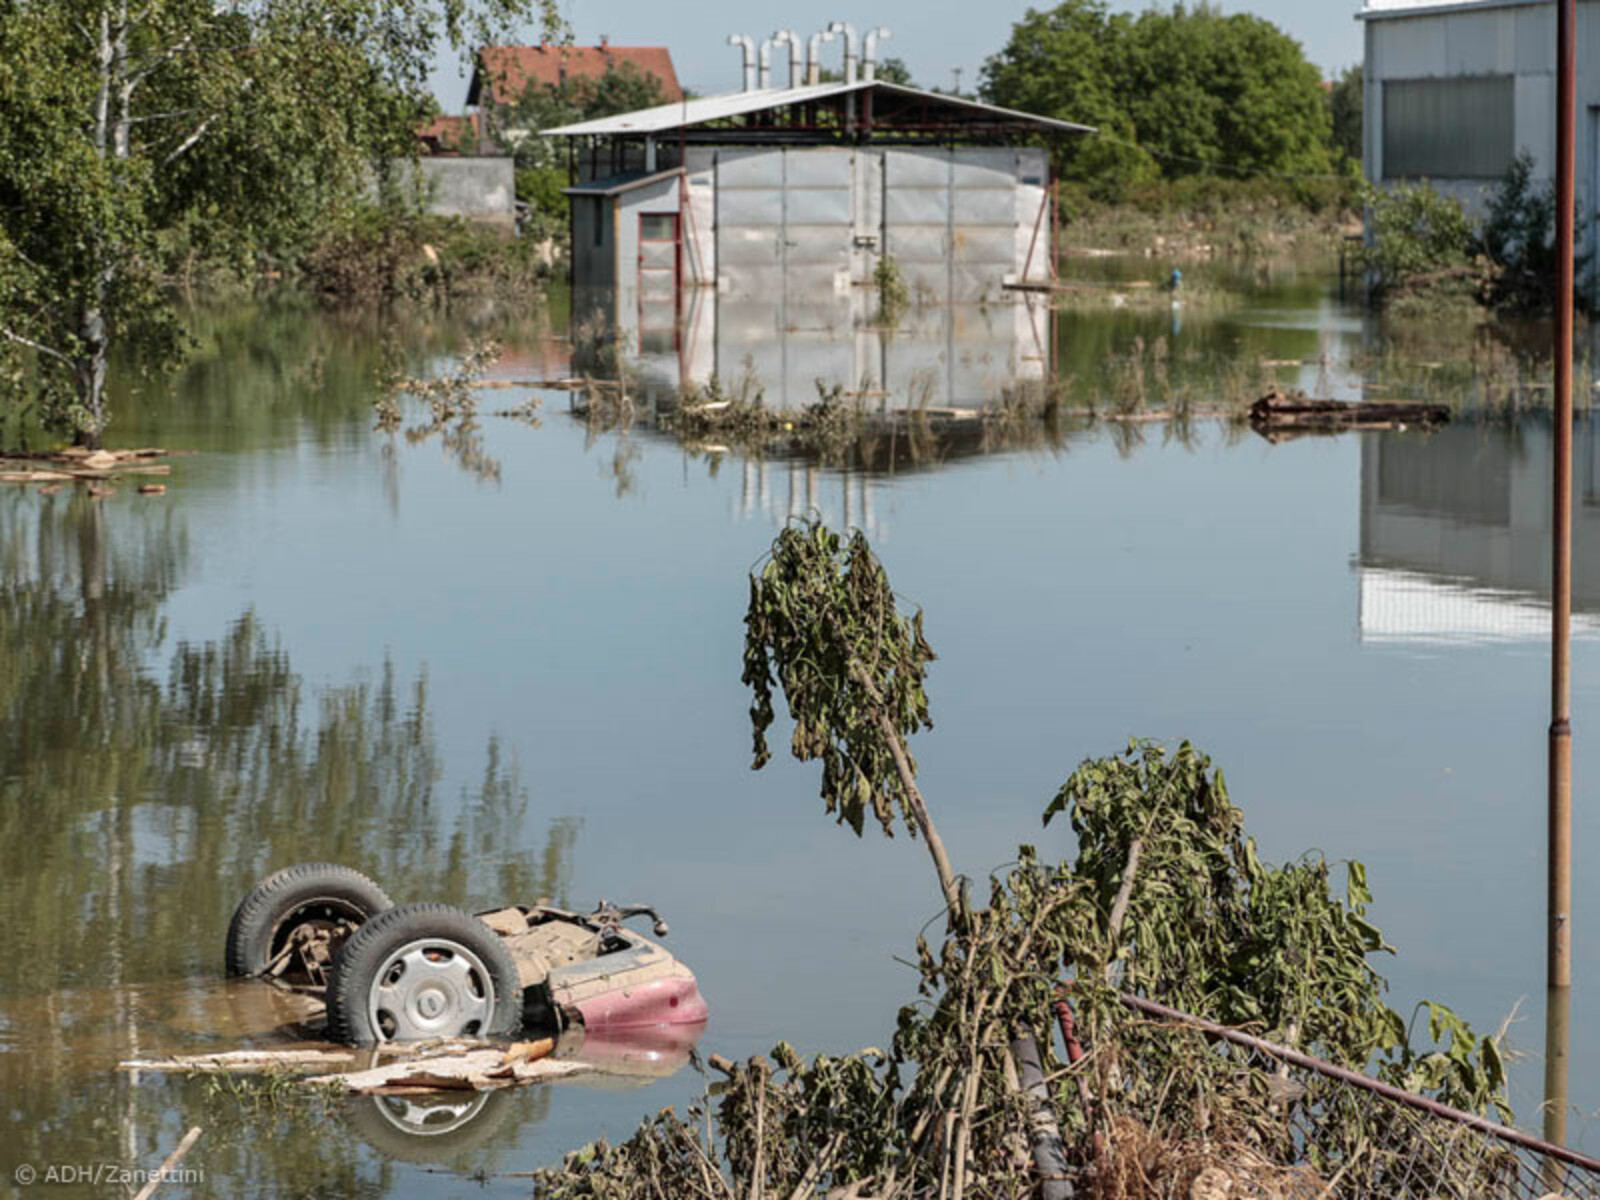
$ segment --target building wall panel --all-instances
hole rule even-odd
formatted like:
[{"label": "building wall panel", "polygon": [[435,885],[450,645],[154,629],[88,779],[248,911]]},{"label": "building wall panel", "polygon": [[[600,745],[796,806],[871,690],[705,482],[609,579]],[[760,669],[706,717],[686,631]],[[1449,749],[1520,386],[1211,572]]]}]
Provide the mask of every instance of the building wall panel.
[{"label": "building wall panel", "polygon": [[1503,174],[1515,154],[1515,77],[1502,74],[1389,80],[1384,83],[1383,168],[1385,179],[1432,178],[1455,179],[1494,178]]}]

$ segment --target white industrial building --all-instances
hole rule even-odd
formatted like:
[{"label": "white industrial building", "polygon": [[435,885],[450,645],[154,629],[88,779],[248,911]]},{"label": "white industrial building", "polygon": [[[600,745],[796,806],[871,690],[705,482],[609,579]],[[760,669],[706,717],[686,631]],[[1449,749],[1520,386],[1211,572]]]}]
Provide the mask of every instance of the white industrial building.
[{"label": "white industrial building", "polygon": [[[684,384],[753,373],[775,403],[815,399],[817,380],[860,392],[903,393],[915,387],[926,401],[946,404],[995,398],[1006,380],[1042,373],[1047,338],[1032,335],[1029,286],[1042,287],[1053,277],[1055,236],[1049,152],[1040,139],[1089,133],[1089,128],[875,79],[871,37],[858,71],[850,32],[844,81],[817,83],[816,37],[810,63],[801,64],[798,37],[773,38],[762,48],[760,74],[747,39],[745,89],[543,131],[572,146],[572,255],[575,310],[604,319],[625,357],[673,360]],[[878,266],[889,259],[918,309],[892,337],[876,327]],[[788,40],[791,70],[786,85],[772,86],[770,53]]]},{"label": "white industrial building", "polygon": [[[1364,24],[1364,164],[1368,178],[1378,184],[1422,179],[1461,200],[1471,214],[1480,214],[1495,185],[1520,151],[1531,154],[1539,181],[1553,178],[1555,149],[1556,9],[1555,0],[1367,0],[1359,15]],[[1579,212],[1587,217],[1585,239],[1592,236],[1593,198],[1598,195],[1596,142],[1600,139],[1600,0],[1580,0],[1578,6],[1577,179]]]}]

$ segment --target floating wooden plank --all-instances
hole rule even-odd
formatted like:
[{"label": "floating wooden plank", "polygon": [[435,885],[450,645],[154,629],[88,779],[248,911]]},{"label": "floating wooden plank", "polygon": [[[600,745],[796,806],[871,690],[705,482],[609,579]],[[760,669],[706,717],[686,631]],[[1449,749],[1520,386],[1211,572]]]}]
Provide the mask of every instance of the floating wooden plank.
[{"label": "floating wooden plank", "polygon": [[206,1054],[173,1056],[163,1058],[126,1060],[118,1064],[118,1071],[136,1071],[205,1074],[259,1074],[275,1072],[297,1073],[324,1072],[332,1068],[355,1066],[360,1060],[355,1050],[317,1049],[260,1049],[231,1051]]},{"label": "floating wooden plank", "polygon": [[1287,394],[1273,390],[1256,401],[1249,410],[1249,420],[1257,432],[1334,432],[1350,430],[1375,430],[1438,427],[1450,421],[1450,409],[1445,405],[1399,402],[1360,403],[1312,399],[1299,393]]},{"label": "floating wooden plank", "polygon": [[592,1071],[592,1065],[571,1060],[553,1061],[553,1037],[517,1043],[489,1044],[458,1039],[439,1042],[387,1045],[370,1050],[327,1048],[252,1049],[119,1062],[117,1070],[186,1074],[294,1074],[310,1085],[323,1085],[359,1095],[403,1095],[442,1091],[484,1091],[516,1087]]},{"label": "floating wooden plank", "polygon": [[555,1043],[552,1038],[505,1047],[487,1047],[459,1053],[404,1060],[365,1070],[317,1076],[306,1081],[310,1084],[328,1086],[358,1095],[392,1095],[439,1091],[481,1091],[505,1089],[568,1076],[592,1070],[582,1062],[549,1059]]}]

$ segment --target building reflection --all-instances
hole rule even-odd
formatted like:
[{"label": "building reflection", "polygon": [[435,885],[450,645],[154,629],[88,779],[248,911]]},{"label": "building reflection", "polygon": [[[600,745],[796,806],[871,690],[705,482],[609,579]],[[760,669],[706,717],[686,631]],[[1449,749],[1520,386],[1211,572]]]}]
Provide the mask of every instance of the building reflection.
[{"label": "building reflection", "polygon": [[[1552,516],[1552,431],[1547,420],[1528,418],[1511,425],[1464,422],[1427,436],[1367,434],[1362,439],[1359,627],[1363,642],[1426,643],[1543,641],[1550,637],[1550,535]],[[1600,441],[1594,416],[1581,416],[1575,431],[1575,478],[1573,610],[1573,637],[1600,637],[1600,553],[1585,553],[1586,547],[1600,552]]]},{"label": "building reflection", "polygon": [[677,327],[659,331],[613,330],[595,323],[606,309],[605,294],[579,293],[574,304],[576,366],[579,370],[628,372],[646,402],[667,403],[717,382],[723,390],[737,389],[775,409],[799,409],[816,402],[820,392],[836,390],[872,411],[914,408],[984,407],[1018,384],[1041,383],[1051,375],[1051,307],[1042,297],[1007,290],[981,300],[950,300],[924,288],[911,298],[902,312],[885,320],[876,288],[854,287],[809,297],[800,305],[792,297],[726,296],[706,287],[689,292]]}]

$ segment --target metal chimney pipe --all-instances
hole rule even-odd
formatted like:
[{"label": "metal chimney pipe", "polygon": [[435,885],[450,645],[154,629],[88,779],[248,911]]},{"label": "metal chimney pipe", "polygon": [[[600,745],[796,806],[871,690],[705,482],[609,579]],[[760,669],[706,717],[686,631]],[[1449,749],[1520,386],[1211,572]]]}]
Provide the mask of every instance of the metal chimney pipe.
[{"label": "metal chimney pipe", "polygon": [[857,34],[853,25],[847,22],[833,21],[828,27],[830,32],[842,35],[844,40],[844,75],[846,84],[855,84],[857,80]]},{"label": "metal chimney pipe", "polygon": [[820,57],[822,43],[834,41],[835,35],[831,30],[821,30],[811,35],[807,44],[806,74],[805,79],[808,86],[820,83],[821,64]]},{"label": "metal chimney pipe", "polygon": [[743,54],[743,65],[742,90],[748,92],[756,89],[756,58],[755,44],[750,36],[739,34],[730,34],[727,40],[728,45],[741,47]]},{"label": "metal chimney pipe", "polygon": [[803,46],[798,34],[791,30],[781,30],[773,34],[771,41],[774,46],[787,45],[789,54],[789,64],[788,87],[792,89],[800,86],[804,80],[802,56]]},{"label": "metal chimney pipe", "polygon": [[876,77],[878,45],[881,41],[890,39],[893,35],[890,29],[881,26],[866,33],[863,48],[863,78],[867,81],[873,81]]},{"label": "metal chimney pipe", "polygon": [[760,89],[766,90],[771,88],[771,61],[773,45],[773,39],[769,38],[762,41],[759,50],[759,60],[758,77]]}]

